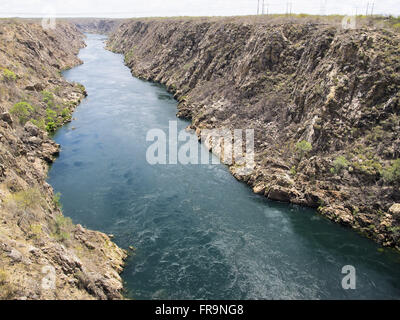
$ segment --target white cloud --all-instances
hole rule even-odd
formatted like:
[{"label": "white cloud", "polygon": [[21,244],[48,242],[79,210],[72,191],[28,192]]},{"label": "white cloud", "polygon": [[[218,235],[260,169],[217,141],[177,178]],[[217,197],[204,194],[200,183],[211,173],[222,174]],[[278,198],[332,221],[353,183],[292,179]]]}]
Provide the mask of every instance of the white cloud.
[{"label": "white cloud", "polygon": [[[58,16],[97,16],[120,17],[161,16],[171,16],[188,15],[195,16],[212,15],[216,16],[225,15],[247,15],[256,13],[258,0],[144,0],[39,0],[2,0],[0,7],[0,16],[39,16],[49,11],[56,11]],[[374,13],[400,15],[400,0],[382,0],[378,1],[366,0],[286,0],[281,1],[275,0],[264,0],[266,10],[275,13],[285,13],[288,2],[292,3],[292,12],[317,14],[326,13],[352,14],[356,12],[365,14],[368,2],[370,10],[374,1]],[[261,4],[263,0],[259,0]]]}]

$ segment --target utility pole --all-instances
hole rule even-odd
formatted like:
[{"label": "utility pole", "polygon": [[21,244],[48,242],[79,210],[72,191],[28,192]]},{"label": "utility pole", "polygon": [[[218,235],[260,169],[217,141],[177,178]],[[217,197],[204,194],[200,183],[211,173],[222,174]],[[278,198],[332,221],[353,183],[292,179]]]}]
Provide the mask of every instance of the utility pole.
[{"label": "utility pole", "polygon": [[289,2],[287,2],[286,13],[287,15],[291,15],[292,13],[292,2],[287,1]]},{"label": "utility pole", "polygon": [[292,11],[292,3],[288,1],[286,4],[286,15],[291,15]]},{"label": "utility pole", "polygon": [[373,16],[374,7],[374,3],[375,1],[372,2],[371,16]]},{"label": "utility pole", "polygon": [[258,0],[257,9],[257,15],[259,15],[259,10],[260,0]]},{"label": "utility pole", "polygon": [[266,14],[269,15],[269,3],[266,4],[267,7]]},{"label": "utility pole", "polygon": [[265,5],[264,1],[266,0],[262,0],[262,15],[264,15],[264,12]]},{"label": "utility pole", "polygon": [[368,16],[369,2],[367,2],[366,15],[367,16]]}]

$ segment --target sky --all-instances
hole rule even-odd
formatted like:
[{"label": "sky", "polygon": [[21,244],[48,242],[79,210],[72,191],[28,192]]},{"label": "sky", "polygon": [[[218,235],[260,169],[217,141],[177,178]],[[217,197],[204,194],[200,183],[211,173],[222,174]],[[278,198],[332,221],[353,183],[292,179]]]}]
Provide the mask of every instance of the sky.
[{"label": "sky", "polygon": [[223,16],[256,14],[258,1],[260,1],[260,13],[261,11],[261,3],[264,1],[266,11],[273,13],[285,13],[289,2],[292,13],[327,14],[343,14],[347,15],[366,14],[368,5],[370,14],[374,2],[374,14],[385,14],[400,15],[400,0],[284,0],[164,0],[0,0],[0,17],[36,17],[47,16],[70,17],[107,17],[118,18],[157,16]]}]

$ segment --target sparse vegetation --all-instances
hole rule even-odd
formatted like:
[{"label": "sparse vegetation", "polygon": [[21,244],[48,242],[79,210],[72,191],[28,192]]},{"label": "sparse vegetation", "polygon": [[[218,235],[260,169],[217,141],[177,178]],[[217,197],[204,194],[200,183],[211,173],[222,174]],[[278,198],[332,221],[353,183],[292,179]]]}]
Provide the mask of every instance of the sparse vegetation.
[{"label": "sparse vegetation", "polygon": [[65,119],[70,119],[71,117],[71,113],[69,109],[68,108],[64,108],[61,113],[61,116]]},{"label": "sparse vegetation", "polygon": [[48,106],[49,107],[54,107],[55,103],[55,99],[53,93],[52,93],[48,91],[44,90],[41,92],[43,99],[43,100]]},{"label": "sparse vegetation", "polygon": [[134,54],[134,50],[133,48],[129,50],[129,51],[125,56],[125,63],[128,63],[132,58]]},{"label": "sparse vegetation", "polygon": [[8,82],[12,82],[16,81],[17,77],[15,73],[9,69],[3,68],[2,71],[2,77],[3,81]]},{"label": "sparse vegetation", "polygon": [[46,124],[44,119],[42,118],[38,119],[31,119],[30,121],[35,125],[42,130],[47,130],[46,128]]},{"label": "sparse vegetation", "polygon": [[74,84],[78,87],[81,92],[81,93],[85,93],[86,92],[86,88],[81,84],[79,83]]},{"label": "sparse vegetation", "polygon": [[347,169],[348,168],[350,164],[348,160],[343,156],[338,156],[333,162],[333,166],[331,169],[331,173],[336,174],[340,173],[343,169]]},{"label": "sparse vegetation", "polygon": [[19,121],[21,124],[25,124],[29,119],[29,118],[34,111],[34,108],[29,103],[25,102],[18,102],[11,108],[10,113],[18,117]]},{"label": "sparse vegetation", "polygon": [[42,196],[40,191],[36,188],[31,188],[26,190],[20,191],[11,195],[10,196],[7,200],[8,202],[11,201],[15,203],[18,209],[23,210],[31,209],[36,207],[41,204],[41,200]]},{"label": "sparse vegetation", "polygon": [[393,161],[392,165],[384,169],[383,174],[384,180],[389,183],[393,183],[400,184],[400,159],[395,159],[397,160]]},{"label": "sparse vegetation", "polygon": [[62,205],[60,200],[61,198],[61,194],[60,192],[56,192],[58,193],[54,194],[53,199],[53,203],[56,208],[62,209]]},{"label": "sparse vegetation", "polygon": [[46,130],[50,133],[54,132],[56,130],[57,126],[57,112],[51,109],[51,108],[47,108],[49,109],[46,109]]},{"label": "sparse vegetation", "polygon": [[30,230],[32,234],[34,239],[39,239],[43,231],[42,228],[43,227],[39,224],[34,224],[30,226]]},{"label": "sparse vegetation", "polygon": [[68,217],[64,217],[62,214],[58,214],[60,215],[57,215],[54,222],[54,226],[52,236],[58,241],[65,241],[69,239],[70,237],[70,233],[73,227],[72,219]]},{"label": "sparse vegetation", "polygon": [[2,269],[0,269],[0,300],[8,300],[13,298],[14,292],[13,288],[8,281],[9,276],[6,270]]},{"label": "sparse vegetation", "polygon": [[300,161],[302,160],[305,155],[309,153],[312,149],[312,147],[311,143],[305,140],[303,140],[301,141],[296,143],[296,146],[295,144],[296,151],[299,155]]}]

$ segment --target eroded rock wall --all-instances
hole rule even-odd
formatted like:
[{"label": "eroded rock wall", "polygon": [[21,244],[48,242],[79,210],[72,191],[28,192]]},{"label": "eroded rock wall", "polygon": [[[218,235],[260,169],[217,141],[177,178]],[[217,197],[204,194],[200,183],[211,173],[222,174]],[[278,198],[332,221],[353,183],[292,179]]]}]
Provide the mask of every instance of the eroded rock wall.
[{"label": "eroded rock wall", "polygon": [[55,158],[59,151],[59,146],[51,140],[50,135],[55,129],[71,119],[72,112],[86,94],[82,85],[66,82],[61,76],[61,71],[81,63],[76,54],[84,45],[83,36],[72,24],[58,22],[56,30],[43,30],[40,24],[23,21],[0,20],[0,299],[121,299],[122,283],[120,274],[126,253],[115,245],[107,235],[75,225],[67,218],[62,215],[58,197],[46,182],[48,166]]}]

